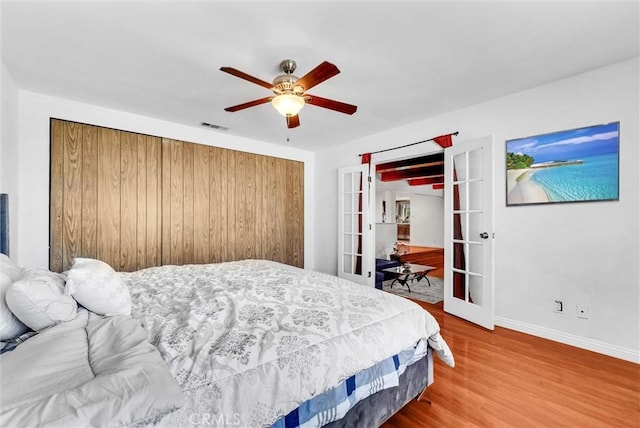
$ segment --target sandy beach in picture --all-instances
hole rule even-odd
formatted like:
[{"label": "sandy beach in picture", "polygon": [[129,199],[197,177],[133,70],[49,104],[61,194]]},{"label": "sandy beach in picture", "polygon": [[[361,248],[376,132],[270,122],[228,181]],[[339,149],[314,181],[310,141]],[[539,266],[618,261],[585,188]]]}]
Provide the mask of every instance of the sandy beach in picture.
[{"label": "sandy beach in picture", "polygon": [[526,168],[522,169],[507,170],[507,204],[530,203],[540,203],[549,202],[549,198],[543,189],[530,178],[533,173],[533,168]]}]

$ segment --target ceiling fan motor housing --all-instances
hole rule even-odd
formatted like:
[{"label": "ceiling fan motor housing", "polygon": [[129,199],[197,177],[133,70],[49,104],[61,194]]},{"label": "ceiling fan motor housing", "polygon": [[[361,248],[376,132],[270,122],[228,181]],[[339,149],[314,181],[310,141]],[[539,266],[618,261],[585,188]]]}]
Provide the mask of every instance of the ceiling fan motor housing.
[{"label": "ceiling fan motor housing", "polygon": [[274,89],[274,93],[278,94],[287,93],[293,93],[300,96],[304,91],[303,87],[294,85],[299,78],[292,74],[295,70],[297,66],[295,61],[288,59],[289,60],[284,60],[280,63],[280,67],[285,74],[277,76],[273,81]]}]

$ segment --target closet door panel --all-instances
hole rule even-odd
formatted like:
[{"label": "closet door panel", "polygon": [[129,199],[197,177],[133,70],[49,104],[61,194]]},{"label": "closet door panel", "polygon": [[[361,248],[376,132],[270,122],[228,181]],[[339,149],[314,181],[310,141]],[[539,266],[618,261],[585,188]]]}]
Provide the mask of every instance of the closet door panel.
[{"label": "closet door panel", "polygon": [[182,142],[173,140],[163,139],[163,146],[167,145],[168,158],[163,158],[163,172],[167,172],[164,167],[168,162],[170,165],[168,181],[168,186],[163,186],[163,203],[168,203],[168,215],[163,217],[163,224],[167,224],[169,234],[163,235],[163,239],[168,240],[168,245],[166,248],[167,254],[163,251],[164,264],[183,264],[183,224],[184,181],[183,183],[184,174]]},{"label": "closet door panel", "polygon": [[143,135],[135,135],[136,174],[136,215],[137,213],[135,232],[136,239],[135,254],[135,264],[138,269],[147,265],[146,255],[147,249],[147,225],[150,216],[148,212],[147,199],[147,182],[148,178],[147,169],[147,150],[146,137]]},{"label": "closet door panel", "polygon": [[84,257],[93,258],[97,258],[97,242],[98,184],[98,127],[87,125],[81,125],[82,129],[82,204],[81,225],[82,236],[81,255]]},{"label": "closet door panel", "polygon": [[138,165],[137,136],[134,134],[126,132],[120,132],[120,169],[121,173],[120,182],[120,245],[120,258],[119,262],[116,266],[112,265],[116,270],[125,270],[126,267],[131,266],[137,267],[137,251],[138,231],[137,224],[140,219],[138,208],[137,188],[138,184],[138,176],[137,169]]},{"label": "closet door panel", "polygon": [[161,248],[161,265],[171,264],[170,256],[171,252],[171,182],[172,172],[171,151],[171,143],[167,140],[162,138],[161,149],[161,167],[162,171],[160,191],[161,193],[161,238],[160,242]]},{"label": "closet door panel", "polygon": [[211,182],[210,153],[209,147],[201,145],[193,145],[194,150],[193,161],[193,199],[194,203],[193,210],[194,219],[193,228],[193,259],[195,263],[208,263],[211,259],[210,218],[211,214],[210,207]]},{"label": "closet door panel", "polygon": [[228,230],[226,242],[221,244],[227,246],[227,260],[236,260],[239,256],[237,253],[238,224],[237,226],[238,210],[238,196],[236,192],[237,174],[238,173],[236,159],[239,153],[234,151],[228,151],[226,158],[226,164],[222,167],[227,171],[234,171],[224,175],[227,183],[223,183],[226,200],[220,202],[226,205],[227,219],[227,230]]},{"label": "closet door panel", "polygon": [[138,135],[139,148],[144,146],[145,150],[143,154],[138,153],[145,158],[144,169],[139,171],[139,176],[145,178],[145,186],[139,186],[140,191],[143,195],[138,196],[140,200],[144,200],[146,217],[144,235],[144,246],[139,245],[142,254],[139,254],[139,268],[161,265],[161,235],[162,217],[161,202],[162,198],[161,189],[161,181],[162,177],[161,164],[161,139],[157,137]]},{"label": "closet door panel", "polygon": [[229,155],[230,151],[221,148],[209,147],[210,161],[210,216],[209,221],[211,233],[211,262],[222,262],[231,260],[229,253],[229,202],[227,184],[228,179]]},{"label": "closet door panel", "polygon": [[82,233],[81,226],[82,194],[82,132],[81,125],[69,122],[63,124],[63,144],[64,158],[63,171],[64,183],[63,188],[64,196],[63,207],[64,231],[63,260],[72,260],[77,255],[81,254],[81,245]]},{"label": "closet door panel", "polygon": [[194,256],[194,225],[195,221],[194,214],[194,148],[195,144],[186,143],[182,143],[183,159],[183,200],[182,204],[183,216],[183,225],[182,229],[183,241],[182,256],[183,263],[192,263],[195,261]]},{"label": "closet door panel", "polygon": [[115,269],[120,268],[120,222],[121,208],[120,199],[121,195],[120,162],[120,133],[115,130],[104,128],[99,128],[98,135],[98,188],[97,201],[98,205],[97,228],[97,258],[111,265]]},{"label": "closet door panel", "polygon": [[303,165],[298,162],[287,162],[287,204],[285,226],[286,224],[286,239],[287,247],[286,249],[287,259],[286,263],[301,267],[304,263],[304,238],[303,234],[304,226],[304,186]]},{"label": "closet door panel", "polygon": [[269,225],[267,221],[270,214],[270,208],[269,201],[271,189],[271,183],[272,179],[269,175],[269,163],[272,158],[264,156],[258,159],[259,164],[258,169],[261,179],[258,183],[257,194],[258,212],[262,213],[258,218],[256,226],[256,234],[258,238],[257,257],[261,259],[267,259],[269,252]]},{"label": "closet door panel", "polygon": [[118,270],[128,271],[160,264],[160,158],[160,142],[158,138],[60,120],[51,119],[51,155],[50,270],[59,271],[68,270],[76,256],[102,259]]},{"label": "closet door panel", "polygon": [[271,234],[273,237],[273,242],[271,249],[272,260],[284,263],[286,263],[286,211],[287,207],[286,180],[286,161],[281,159],[276,159],[273,171],[273,178],[274,182],[273,197],[271,201],[270,212],[274,219],[266,221],[273,221]]},{"label": "closet door panel", "polygon": [[256,168],[256,155],[243,152],[236,153],[236,175],[237,179],[235,188],[236,202],[236,254],[241,255],[242,258],[256,258],[256,210],[256,183],[258,176]]},{"label": "closet door panel", "polygon": [[64,232],[63,223],[64,177],[64,156],[63,131],[63,123],[53,120],[51,123],[50,172],[50,235],[49,239],[50,251],[50,269],[59,272],[63,270],[64,264],[63,254]]}]

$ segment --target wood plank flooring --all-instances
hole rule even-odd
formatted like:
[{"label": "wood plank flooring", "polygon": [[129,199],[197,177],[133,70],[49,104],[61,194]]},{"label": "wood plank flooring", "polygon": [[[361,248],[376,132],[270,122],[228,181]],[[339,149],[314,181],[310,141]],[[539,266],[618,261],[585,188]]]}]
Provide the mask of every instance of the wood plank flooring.
[{"label": "wood plank flooring", "polygon": [[432,313],[441,325],[442,335],[451,347],[456,360],[456,368],[450,368],[435,357],[435,383],[428,389],[433,403],[412,401],[382,426],[386,428],[450,427],[640,427],[640,365],[499,327],[492,332],[445,313],[440,305],[417,302]]}]

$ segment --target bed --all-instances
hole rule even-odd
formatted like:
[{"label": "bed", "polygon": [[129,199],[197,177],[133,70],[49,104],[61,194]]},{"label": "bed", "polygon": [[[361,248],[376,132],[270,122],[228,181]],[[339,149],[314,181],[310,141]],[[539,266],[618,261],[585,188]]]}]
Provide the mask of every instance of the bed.
[{"label": "bed", "polygon": [[118,273],[130,294],[131,314],[181,390],[183,396],[168,404],[160,396],[163,411],[124,424],[150,423],[160,426],[324,426],[377,426],[433,381],[433,353],[437,354],[447,364],[454,366],[453,356],[439,333],[439,326],[433,317],[418,305],[400,297],[331,276],[264,260],[244,260],[215,264],[153,267],[130,273]]}]

